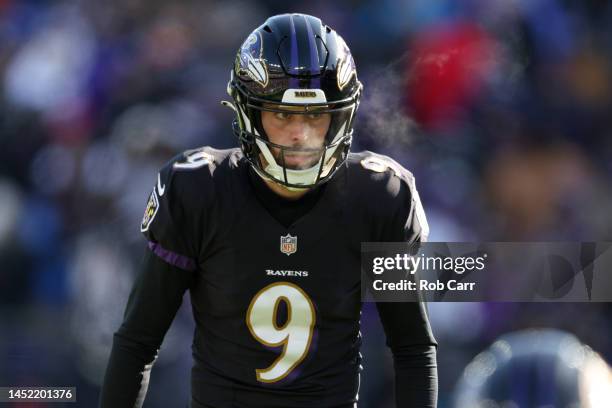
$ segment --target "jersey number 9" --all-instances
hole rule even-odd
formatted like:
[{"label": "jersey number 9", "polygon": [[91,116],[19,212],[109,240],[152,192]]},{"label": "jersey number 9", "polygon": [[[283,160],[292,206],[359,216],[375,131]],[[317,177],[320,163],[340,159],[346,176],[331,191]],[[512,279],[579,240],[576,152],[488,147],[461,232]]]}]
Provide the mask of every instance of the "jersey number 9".
[{"label": "jersey number 9", "polygon": [[[315,322],[315,311],[312,301],[301,288],[294,284],[286,282],[278,282],[266,286],[255,295],[248,308],[246,316],[246,323],[253,337],[262,344],[269,347],[283,347],[281,355],[268,367],[255,370],[257,381],[271,383],[284,379],[306,356],[311,344]],[[277,323],[277,314],[281,302],[285,302],[287,310],[287,318],[285,323],[280,326]]]}]

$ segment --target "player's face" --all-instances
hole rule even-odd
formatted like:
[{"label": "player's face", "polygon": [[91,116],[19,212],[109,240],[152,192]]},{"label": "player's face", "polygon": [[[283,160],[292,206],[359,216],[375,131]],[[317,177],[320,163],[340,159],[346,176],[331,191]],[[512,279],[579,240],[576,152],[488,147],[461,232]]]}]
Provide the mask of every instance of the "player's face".
[{"label": "player's face", "polygon": [[[325,138],[331,122],[331,114],[325,113],[291,114],[291,107],[285,107],[283,112],[261,111],[261,118],[263,127],[270,141],[275,144],[305,150],[292,150],[284,152],[284,161],[287,168],[297,170],[309,168],[315,165],[321,156]],[[271,148],[277,163],[281,164],[280,148]]]}]

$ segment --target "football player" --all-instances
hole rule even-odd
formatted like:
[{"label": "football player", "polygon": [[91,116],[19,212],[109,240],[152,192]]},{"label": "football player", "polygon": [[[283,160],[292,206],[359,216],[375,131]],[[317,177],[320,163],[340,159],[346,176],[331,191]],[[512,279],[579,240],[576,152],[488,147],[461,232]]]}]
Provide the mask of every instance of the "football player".
[{"label": "football player", "polygon": [[[145,397],[150,369],[185,292],[189,290],[196,327],[193,343],[192,408],[357,407],[360,369],[360,331],[361,295],[360,242],[406,241],[417,242],[427,239],[428,228],[412,174],[389,158],[369,152],[350,153],[353,124],[362,90],[351,54],[343,39],[319,19],[302,13],[273,16],[249,35],[237,53],[227,88],[233,102],[223,102],[237,113],[232,127],[241,147],[224,151],[205,147],[184,152],[170,161],[158,174],[157,182],[149,198],[140,228],[149,242],[142,268],[129,298],[122,325],[116,333],[100,399],[101,408],[141,407]],[[437,398],[436,346],[423,303],[377,303],[377,308],[393,355],[397,407],[435,407]]]}]

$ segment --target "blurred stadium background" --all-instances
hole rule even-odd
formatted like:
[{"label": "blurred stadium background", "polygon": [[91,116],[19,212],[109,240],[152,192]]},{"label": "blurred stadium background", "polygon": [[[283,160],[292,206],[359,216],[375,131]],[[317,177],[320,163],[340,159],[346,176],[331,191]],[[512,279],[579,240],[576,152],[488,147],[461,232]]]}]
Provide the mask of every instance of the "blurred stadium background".
[{"label": "blurred stadium background", "polygon": [[[612,240],[612,3],[605,1],[534,0],[226,1],[202,1],[84,0],[72,2],[0,0],[0,386],[77,386],[78,406],[94,408],[114,331],[118,326],[144,245],[138,226],[159,166],[181,150],[202,145],[229,147],[237,145],[230,130],[231,112],[220,105],[235,52],[248,33],[269,15],[285,12],[303,12],[319,16],[342,34],[353,52],[365,91],[353,150],[369,149],[389,154],[414,172],[432,230],[431,241],[461,241]],[[564,329],[612,362],[612,306],[606,304],[430,303],[431,321],[439,343],[440,408],[453,407],[464,367],[503,334],[531,327]],[[145,407],[183,407],[189,396],[190,347],[193,325],[187,298],[166,339],[153,372]],[[373,305],[365,305],[363,322],[365,372],[362,377],[362,408],[392,408],[392,367]]]}]

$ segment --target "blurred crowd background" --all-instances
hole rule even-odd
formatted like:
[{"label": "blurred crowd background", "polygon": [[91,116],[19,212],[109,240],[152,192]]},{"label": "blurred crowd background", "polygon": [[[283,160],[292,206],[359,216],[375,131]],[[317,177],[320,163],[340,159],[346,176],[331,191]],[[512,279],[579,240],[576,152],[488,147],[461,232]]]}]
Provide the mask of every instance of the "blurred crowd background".
[{"label": "blurred crowd background", "polygon": [[[237,146],[230,127],[232,112],[221,105],[234,56],[243,39],[269,15],[285,12],[303,12],[318,16],[342,34],[354,54],[360,79],[365,85],[353,151],[367,149],[389,154],[414,173],[430,224],[432,241],[611,241],[612,233],[612,3],[602,0],[537,0],[221,1],[84,0],[71,2],[0,0],[0,386],[77,386],[78,406],[95,407],[114,332],[118,327],[144,246],[138,227],[159,167],[178,152],[204,144],[222,148]],[[440,408],[455,406],[456,387],[467,364],[503,334],[528,327],[565,329],[612,362],[612,306],[603,304],[439,303],[429,305],[433,328],[439,343]],[[146,408],[184,406],[188,399],[193,324],[187,295],[153,370]],[[373,305],[366,304],[362,322],[364,365],[361,393],[362,408],[392,408],[392,367]]]}]

